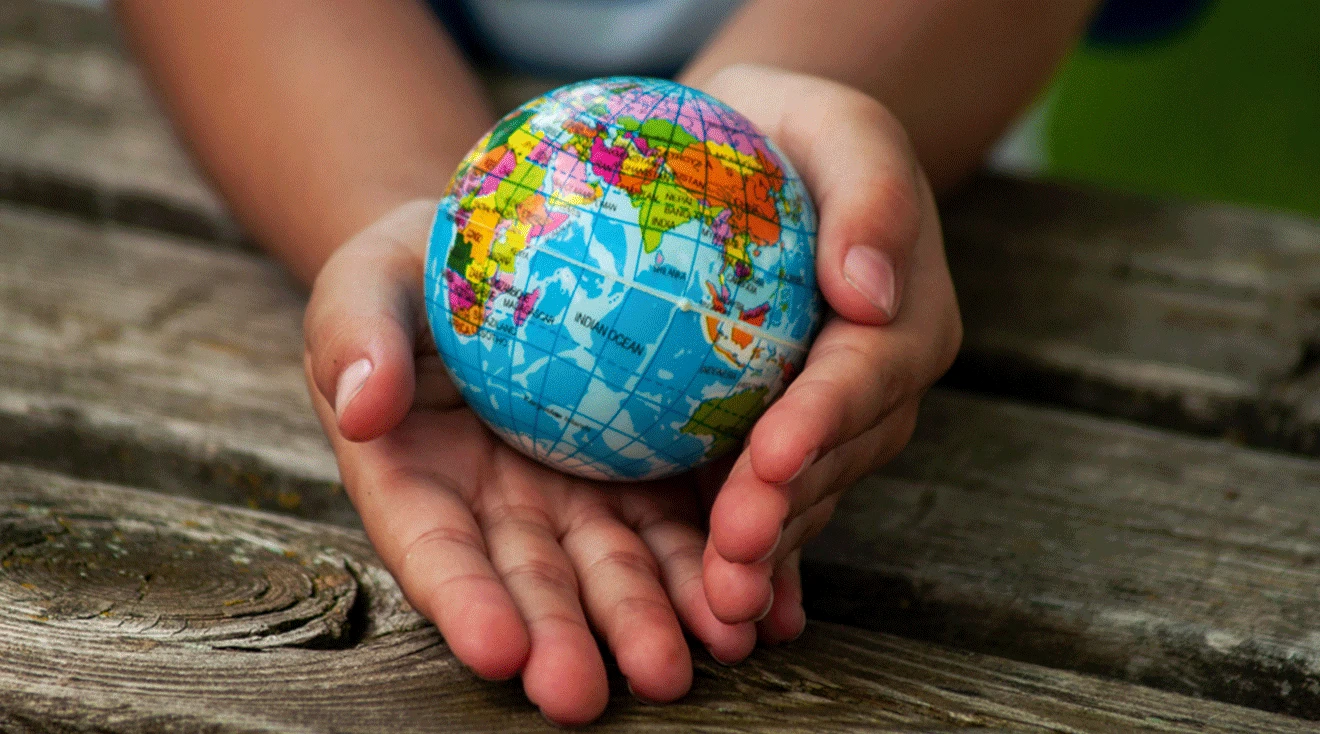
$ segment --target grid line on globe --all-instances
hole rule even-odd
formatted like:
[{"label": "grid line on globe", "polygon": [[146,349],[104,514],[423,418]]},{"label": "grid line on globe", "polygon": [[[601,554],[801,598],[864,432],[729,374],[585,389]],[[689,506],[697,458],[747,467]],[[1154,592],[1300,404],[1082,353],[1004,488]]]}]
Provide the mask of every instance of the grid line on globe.
[{"label": "grid line on globe", "polygon": [[662,79],[618,78],[581,83],[556,90],[513,111],[481,140],[460,166],[437,211],[427,256],[426,303],[438,350],[465,399],[492,430],[522,452],[570,473],[600,479],[648,479],[679,472],[735,448],[753,421],[800,367],[820,319],[821,304],[814,283],[814,211],[798,176],[776,148],[733,111],[702,93]]}]

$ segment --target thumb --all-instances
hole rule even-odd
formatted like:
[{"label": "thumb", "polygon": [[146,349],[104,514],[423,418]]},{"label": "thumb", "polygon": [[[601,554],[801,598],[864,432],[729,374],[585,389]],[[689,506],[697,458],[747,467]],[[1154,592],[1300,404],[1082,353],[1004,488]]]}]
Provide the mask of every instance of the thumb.
[{"label": "thumb", "polygon": [[414,361],[418,330],[424,328],[421,287],[427,226],[435,208],[431,202],[411,202],[391,212],[352,238],[327,261],[315,281],[304,319],[305,359],[315,399],[324,400],[333,411],[340,435],[355,442],[373,439],[392,429],[404,418],[412,404],[415,388]]}]

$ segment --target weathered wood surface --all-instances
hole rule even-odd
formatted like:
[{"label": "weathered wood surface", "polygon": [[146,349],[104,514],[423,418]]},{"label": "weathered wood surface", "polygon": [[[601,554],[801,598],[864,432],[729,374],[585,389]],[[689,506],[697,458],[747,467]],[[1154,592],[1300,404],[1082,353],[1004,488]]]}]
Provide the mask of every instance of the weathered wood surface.
[{"label": "weathered wood surface", "polygon": [[1186,204],[1040,183],[984,178],[946,204],[944,221],[950,261],[967,325],[963,352],[948,381],[960,386],[1060,404],[1211,435],[1227,435],[1259,445],[1320,454],[1320,413],[1313,396],[1320,352],[1320,222],[1225,206]]},{"label": "weathered wood surface", "polygon": [[[937,389],[930,398],[912,446],[890,469],[850,492],[834,524],[806,556],[814,616],[1065,667],[1320,719],[1320,525],[1320,463]],[[351,509],[334,484],[334,464],[305,398],[300,368],[299,299],[269,263],[256,256],[0,206],[0,324],[0,371],[13,376],[0,385],[0,454],[31,465],[232,503],[248,503],[346,524],[354,523]]]},{"label": "weathered wood surface", "polygon": [[[913,446],[890,471],[856,489],[807,562],[815,615],[1305,716],[1320,717],[1320,605],[1316,597],[1316,466],[1228,446],[936,391]],[[945,230],[969,330],[953,384],[1313,453],[1320,419],[1319,329],[1320,240],[1315,223],[1222,207],[1179,205],[987,178],[946,206]],[[299,363],[299,298],[272,265],[237,250],[74,222],[0,204],[0,456],[76,474],[353,524],[353,515],[334,484],[334,465],[304,399]],[[234,241],[232,228],[180,153],[100,14],[84,9],[12,0],[0,12],[0,197],[90,218]]]},{"label": "weathered wood surface", "polygon": [[28,462],[82,475],[225,501],[301,511],[317,518],[352,523],[354,516],[337,488],[337,471],[303,388],[300,325],[301,298],[275,264],[245,253],[114,227],[102,227],[39,211],[0,205],[0,392],[0,455],[21,455]]},{"label": "weathered wood surface", "polygon": [[1320,720],[1320,523],[1320,463],[1091,418],[946,391],[931,392],[910,446],[889,467],[848,491],[831,524],[806,552],[808,615],[1122,679]]},{"label": "weathered wood surface", "polygon": [[[949,250],[967,326],[964,351],[949,380],[953,384],[1214,435],[1228,435],[1257,445],[1320,453],[1320,401],[1314,386],[1320,375],[1320,223],[1223,206],[1180,204],[985,176],[943,207]],[[9,0],[0,13],[0,197],[209,238],[237,239],[231,224],[181,153],[104,15],[96,10],[34,0]],[[488,80],[501,106],[544,88],[544,83],[495,73]]]},{"label": "weathered wood surface", "polygon": [[137,70],[127,58],[105,13],[91,7],[32,0],[6,0],[0,4],[0,197],[68,211],[84,217],[136,224],[197,236],[237,241],[237,233],[218,200],[197,175],[186,155],[180,150]]},{"label": "weathered wood surface", "polygon": [[[411,611],[359,532],[71,479],[53,473],[0,464],[0,727],[7,731],[434,731],[552,731],[521,696],[516,683],[493,684],[477,680],[450,655],[433,628]],[[615,672],[613,701],[596,731],[804,732],[1002,730],[1033,732],[1302,732],[1313,728],[1306,722],[1246,709],[815,622],[797,643],[759,651],[745,664],[729,669],[701,657],[693,692],[677,705],[648,707],[631,698]]]}]

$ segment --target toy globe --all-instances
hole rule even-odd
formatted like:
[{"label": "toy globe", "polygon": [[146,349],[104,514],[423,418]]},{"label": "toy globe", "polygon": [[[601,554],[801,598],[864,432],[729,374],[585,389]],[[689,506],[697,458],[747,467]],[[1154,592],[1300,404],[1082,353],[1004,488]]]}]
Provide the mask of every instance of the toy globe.
[{"label": "toy globe", "polygon": [[530,101],[503,118],[463,160],[440,202],[429,239],[425,279],[427,312],[439,353],[468,404],[495,433],[528,456],[568,473],[593,479],[647,480],[681,472],[739,447],[753,423],[801,367],[823,310],[814,277],[816,214],[801,180],[777,147],[738,112],[702,92],[666,80],[611,77],[565,86]]}]

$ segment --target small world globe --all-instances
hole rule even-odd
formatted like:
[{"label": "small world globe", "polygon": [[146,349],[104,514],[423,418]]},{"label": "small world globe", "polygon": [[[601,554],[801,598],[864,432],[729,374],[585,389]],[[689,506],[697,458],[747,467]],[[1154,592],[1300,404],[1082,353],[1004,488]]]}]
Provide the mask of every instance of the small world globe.
[{"label": "small world globe", "polygon": [[801,180],[783,154],[742,115],[703,92],[666,80],[618,77],[565,85],[523,105],[499,121],[461,163],[441,200],[429,238],[425,275],[426,308],[438,352],[467,403],[494,432],[526,455],[574,476],[612,480],[652,479],[679,473],[738,448],[753,424],[802,366],[823,311],[814,273],[816,214]]}]

